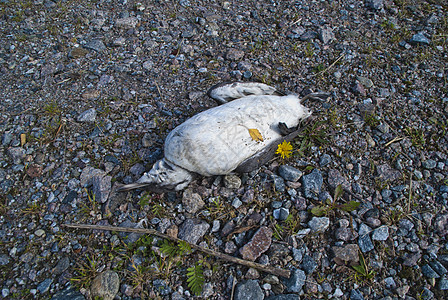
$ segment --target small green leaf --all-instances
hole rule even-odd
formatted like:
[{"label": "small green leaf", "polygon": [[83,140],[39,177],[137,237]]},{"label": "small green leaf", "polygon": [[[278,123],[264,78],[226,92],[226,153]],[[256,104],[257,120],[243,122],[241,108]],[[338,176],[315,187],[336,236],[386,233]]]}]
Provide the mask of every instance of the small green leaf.
[{"label": "small green leaf", "polygon": [[355,265],[357,266],[352,266],[352,268],[360,274],[364,276],[366,275],[366,272],[364,268],[360,265]]},{"label": "small green leaf", "polygon": [[350,202],[340,205],[339,207],[342,211],[351,212],[357,209],[360,205],[360,203],[356,201],[350,201]]},{"label": "small green leaf", "polygon": [[311,212],[313,215],[318,217],[323,216],[325,215],[327,211],[326,207],[322,206],[316,206],[311,209]]},{"label": "small green leaf", "polygon": [[338,185],[335,190],[334,198],[335,202],[342,196],[344,192],[342,186],[343,185]]},{"label": "small green leaf", "polygon": [[187,277],[188,286],[195,295],[199,296],[201,293],[203,288],[204,280],[202,265],[201,265],[197,263],[195,265],[187,269],[188,273],[187,274],[188,279]]}]

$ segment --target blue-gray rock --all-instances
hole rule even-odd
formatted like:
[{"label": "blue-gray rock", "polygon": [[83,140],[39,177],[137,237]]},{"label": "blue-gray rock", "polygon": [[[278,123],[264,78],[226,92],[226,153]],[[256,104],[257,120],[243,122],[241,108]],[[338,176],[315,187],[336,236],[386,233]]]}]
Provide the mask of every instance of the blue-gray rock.
[{"label": "blue-gray rock", "polygon": [[8,264],[9,262],[9,256],[6,254],[0,254],[0,266],[3,266]]},{"label": "blue-gray rock", "polygon": [[417,44],[424,45],[428,45],[430,44],[430,40],[425,36],[421,33],[416,33],[418,34],[414,34],[409,41],[410,44],[413,45],[419,45]]},{"label": "blue-gray rock", "polygon": [[437,163],[437,162],[431,159],[429,159],[427,160],[422,162],[422,166],[427,169],[434,169],[436,167]]},{"label": "blue-gray rock", "polygon": [[313,232],[323,232],[329,227],[330,223],[330,221],[328,217],[313,217],[308,223],[308,225]]},{"label": "blue-gray rock", "polygon": [[356,263],[359,261],[359,249],[358,245],[354,244],[347,244],[346,246],[340,247],[336,246],[332,247],[335,257],[345,262]]},{"label": "blue-gray rock", "polygon": [[301,35],[299,39],[302,41],[308,41],[313,39],[316,38],[317,34],[315,31],[307,31]]},{"label": "blue-gray rock", "polygon": [[329,184],[330,188],[335,189],[340,185],[342,186],[343,190],[351,190],[351,186],[348,180],[341,174],[339,170],[333,169],[332,169],[328,171],[328,186]]},{"label": "blue-gray rock", "polygon": [[93,186],[92,190],[95,196],[95,201],[102,204],[106,202],[109,196],[111,190],[112,182],[111,184],[112,176],[107,176],[97,175],[92,178],[92,182]]},{"label": "blue-gray rock", "polygon": [[323,154],[320,158],[319,161],[319,165],[322,167],[327,165],[332,161],[331,156],[327,154]]},{"label": "blue-gray rock", "polygon": [[129,172],[135,176],[139,177],[140,176],[145,172],[145,167],[140,163],[136,163],[138,164],[134,164],[129,170]]},{"label": "blue-gray rock", "polygon": [[301,269],[303,269],[304,270],[306,274],[310,274],[316,269],[318,265],[316,261],[310,256],[308,255],[304,255],[302,261],[302,262],[300,265]]},{"label": "blue-gray rock", "polygon": [[436,272],[434,270],[429,264],[426,264],[421,267],[422,274],[426,277],[431,278],[440,278],[440,275]]},{"label": "blue-gray rock", "polygon": [[[136,242],[143,234],[139,233],[133,233],[119,232],[118,235],[123,239],[126,244],[131,244]],[[119,227],[126,227],[133,228],[137,228],[137,223],[131,222],[130,220],[126,220],[120,224]]]},{"label": "blue-gray rock", "polygon": [[73,288],[68,288],[55,294],[51,299],[52,300],[85,300],[85,297],[78,291]]},{"label": "blue-gray rock", "polygon": [[367,3],[367,7],[373,10],[379,10],[383,9],[384,5],[383,0],[367,0],[366,5]]},{"label": "blue-gray rock", "polygon": [[318,30],[318,37],[320,41],[324,44],[326,44],[335,39],[335,36],[333,32],[333,29],[327,26],[324,26]]},{"label": "blue-gray rock", "polygon": [[25,149],[24,149],[20,147],[10,147],[7,152],[9,157],[13,160],[14,164],[19,164],[24,157],[25,157],[26,153]]},{"label": "blue-gray rock", "polygon": [[447,274],[448,270],[438,261],[436,260],[429,263],[433,270],[437,272],[437,273],[442,276],[446,274]]},{"label": "blue-gray rock", "polygon": [[359,230],[358,234],[359,234],[358,240],[358,244],[360,248],[360,250],[364,253],[368,252],[374,249],[374,246],[369,234],[371,230],[368,226],[362,223]]},{"label": "blue-gray rock", "polygon": [[165,296],[171,294],[172,290],[165,280],[159,279],[155,279],[153,282],[153,287],[160,295]]},{"label": "blue-gray rock", "polygon": [[304,250],[302,249],[292,248],[292,251],[293,257],[295,261],[300,263],[301,262],[303,258],[303,254]]},{"label": "blue-gray rock", "polygon": [[279,176],[275,175],[272,175],[272,177],[274,184],[275,190],[279,192],[284,192],[286,189],[285,183],[283,178]]},{"label": "blue-gray rock", "polygon": [[441,290],[448,290],[448,280],[447,278],[444,278],[440,279],[438,286],[438,289]]},{"label": "blue-gray rock", "polygon": [[308,198],[318,199],[318,194],[320,193],[323,182],[323,178],[321,173],[318,169],[314,169],[311,173],[302,177],[302,182],[304,191],[304,195],[307,199]]},{"label": "blue-gray rock", "polygon": [[92,108],[83,112],[77,117],[77,121],[80,122],[86,122],[91,123],[95,122],[96,116],[97,114],[95,109],[93,108]]},{"label": "blue-gray rock", "polygon": [[281,165],[278,169],[279,175],[284,179],[288,181],[296,182],[297,181],[302,177],[303,173],[299,170],[291,166],[285,165]]},{"label": "blue-gray rock", "polygon": [[382,226],[380,227],[375,229],[372,234],[372,238],[373,240],[384,241],[388,239],[389,235],[388,226]]},{"label": "blue-gray rock", "polygon": [[412,229],[413,229],[414,225],[412,222],[407,219],[401,219],[399,222],[399,230],[398,234],[400,235],[407,236]]},{"label": "blue-gray rock", "polygon": [[376,169],[378,175],[382,180],[391,182],[396,180],[400,178],[402,176],[401,175],[400,171],[393,169],[388,165],[386,164],[382,164],[384,165],[377,166]]},{"label": "blue-gray rock", "polygon": [[276,209],[273,211],[273,215],[276,220],[282,221],[286,220],[289,215],[289,210],[285,208],[281,207],[281,208]]},{"label": "blue-gray rock", "polygon": [[234,298],[236,299],[234,300],[260,300],[264,299],[264,294],[257,281],[255,280],[248,280],[246,281],[241,283],[236,286]]},{"label": "blue-gray rock", "polygon": [[197,243],[199,239],[203,237],[207,232],[210,226],[208,223],[199,219],[186,219],[179,228],[179,230],[178,237],[190,243],[195,244]]},{"label": "blue-gray rock", "polygon": [[97,298],[95,297],[101,298],[104,300],[113,300],[116,294],[118,293],[120,284],[119,276],[116,272],[109,270],[103,272],[96,276],[92,282],[90,289],[91,295],[93,299]]},{"label": "blue-gray rock", "polygon": [[4,146],[8,146],[11,142],[13,138],[14,137],[12,133],[8,132],[6,132],[2,137],[2,145]]},{"label": "blue-gray rock", "polygon": [[51,283],[52,285],[53,280],[50,278],[48,278],[43,281],[37,286],[37,290],[42,294],[47,292],[49,290]]},{"label": "blue-gray rock", "polygon": [[100,40],[92,40],[88,42],[84,45],[85,48],[99,52],[101,52],[106,49],[106,47],[104,43]]},{"label": "blue-gray rock", "polygon": [[386,288],[390,289],[394,289],[396,288],[396,284],[393,278],[394,277],[388,277],[384,279],[384,282],[386,286]]},{"label": "blue-gray rock", "polygon": [[70,259],[67,257],[62,257],[58,262],[56,266],[53,268],[52,273],[56,275],[60,275],[61,274],[66,270],[67,270],[70,264]]},{"label": "blue-gray rock", "polygon": [[285,285],[288,292],[299,293],[300,293],[305,283],[306,277],[306,275],[304,271],[299,269],[293,269],[290,278],[283,281]]},{"label": "blue-gray rock", "polygon": [[351,289],[350,296],[350,300],[364,300],[364,297],[363,296],[358,290],[354,289],[352,291]]}]

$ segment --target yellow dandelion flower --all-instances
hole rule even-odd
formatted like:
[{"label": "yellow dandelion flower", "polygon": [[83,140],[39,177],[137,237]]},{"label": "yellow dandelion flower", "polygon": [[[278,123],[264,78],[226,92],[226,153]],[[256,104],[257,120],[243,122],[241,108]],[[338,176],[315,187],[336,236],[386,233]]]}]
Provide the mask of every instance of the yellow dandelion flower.
[{"label": "yellow dandelion flower", "polygon": [[291,156],[293,147],[292,146],[290,142],[286,142],[285,139],[280,145],[279,143],[277,150],[276,149],[276,154],[280,154],[283,160],[285,157],[288,158]]}]

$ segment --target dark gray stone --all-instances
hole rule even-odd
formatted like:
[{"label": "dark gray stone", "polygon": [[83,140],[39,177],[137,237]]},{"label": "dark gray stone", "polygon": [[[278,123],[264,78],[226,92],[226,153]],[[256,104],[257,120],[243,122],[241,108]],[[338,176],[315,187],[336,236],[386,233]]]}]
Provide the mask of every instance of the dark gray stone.
[{"label": "dark gray stone", "polygon": [[77,121],[80,122],[86,122],[91,123],[95,122],[96,116],[97,114],[95,109],[93,108],[92,108],[83,112],[77,117]]},{"label": "dark gray stone", "polygon": [[271,296],[267,298],[265,299],[267,300],[300,300],[300,296],[299,295],[291,294],[280,294],[278,295]]},{"label": "dark gray stone", "polygon": [[438,274],[442,276],[446,274],[447,274],[448,270],[438,261],[437,260],[429,263],[433,270],[437,272]]},{"label": "dark gray stone", "polygon": [[330,223],[330,221],[328,217],[313,217],[308,223],[308,225],[313,232],[323,232],[329,227]]},{"label": "dark gray stone", "polygon": [[409,41],[410,44],[413,45],[428,45],[430,44],[430,40],[425,36],[421,33],[416,33],[418,34],[414,34]]},{"label": "dark gray stone", "polygon": [[103,272],[96,276],[92,283],[90,290],[91,292],[92,298],[98,297],[102,297],[103,300],[113,300],[116,294],[118,293],[120,284],[119,276],[116,272],[109,270]]},{"label": "dark gray stone", "polygon": [[208,223],[199,219],[186,219],[182,224],[179,229],[178,237],[190,243],[195,244],[197,243],[199,239],[203,237],[207,232],[210,226]]},{"label": "dark gray stone", "polygon": [[305,283],[306,277],[306,275],[304,271],[299,269],[293,269],[291,275],[289,279],[284,280],[284,283],[288,292],[299,293],[300,293]]},{"label": "dark gray stone", "polygon": [[436,167],[437,163],[437,162],[431,159],[429,159],[427,160],[422,162],[422,166],[427,169],[434,169]]},{"label": "dark gray stone", "polygon": [[289,215],[289,210],[285,208],[281,207],[281,208],[276,209],[273,211],[273,215],[276,220],[278,220],[282,221],[286,220]]},{"label": "dark gray stone", "polygon": [[316,261],[310,256],[308,255],[304,255],[303,258],[302,262],[300,266],[305,272],[306,274],[310,274],[316,269],[318,265]]},{"label": "dark gray stone", "polygon": [[383,0],[367,0],[367,7],[373,10],[379,10],[383,9],[384,5]]},{"label": "dark gray stone", "polygon": [[302,177],[303,173],[299,170],[291,166],[285,165],[281,165],[278,169],[279,175],[285,180],[295,182],[299,180]]},{"label": "dark gray stone", "polygon": [[350,293],[350,300],[364,300],[364,298],[362,294],[357,290],[353,289]]},{"label": "dark gray stone", "polygon": [[319,165],[322,167],[327,165],[332,161],[331,156],[327,154],[323,154],[320,158],[319,161]]},{"label": "dark gray stone", "polygon": [[431,278],[440,278],[440,275],[436,272],[434,270],[429,264],[426,264],[421,267],[422,274],[426,277]]},{"label": "dark gray stone", "polygon": [[255,280],[248,280],[244,282],[237,285],[235,291],[235,300],[260,300],[264,299],[264,294],[257,281]]},{"label": "dark gray stone", "polygon": [[286,190],[286,188],[284,180],[282,177],[276,175],[272,175],[272,176],[274,183],[275,190],[282,193]]},{"label": "dark gray stone", "polygon": [[53,280],[50,278],[48,278],[43,281],[37,286],[37,290],[42,294],[47,292],[49,290],[51,283],[52,285]]},{"label": "dark gray stone", "polygon": [[316,169],[314,169],[311,173],[302,177],[302,181],[304,192],[305,197],[308,198],[318,199],[318,196],[321,190],[321,188],[323,183],[323,179],[322,175],[320,171]]},{"label": "dark gray stone", "polygon": [[369,234],[371,230],[368,226],[362,223],[360,226],[360,229],[358,233],[359,234],[358,243],[359,246],[361,251],[364,253],[368,252],[374,249],[374,246]]},{"label": "dark gray stone", "polygon": [[106,47],[104,43],[100,40],[94,40],[87,42],[84,46],[85,48],[93,50],[99,52],[103,52],[101,51],[106,50]]},{"label": "dark gray stone", "polygon": [[167,295],[171,294],[172,290],[171,288],[165,280],[159,279],[155,279],[153,282],[153,287],[156,292],[163,296],[167,296]]},{"label": "dark gray stone", "polygon": [[438,289],[441,290],[448,290],[448,280],[447,278],[444,278],[440,279],[438,286]]}]

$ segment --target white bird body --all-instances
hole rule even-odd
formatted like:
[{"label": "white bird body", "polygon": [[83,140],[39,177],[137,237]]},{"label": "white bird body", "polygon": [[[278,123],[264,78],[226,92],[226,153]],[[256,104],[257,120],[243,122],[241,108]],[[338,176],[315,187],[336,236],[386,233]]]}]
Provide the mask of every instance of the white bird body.
[{"label": "white bird body", "polygon": [[[244,161],[264,149],[268,145],[282,136],[278,127],[279,122],[283,122],[289,127],[296,127],[300,120],[308,117],[311,113],[301,104],[297,96],[291,95],[286,96],[264,95],[253,95],[241,98],[214,108],[209,109],[194,116],[175,128],[166,138],[164,151],[166,160],[189,171],[205,176],[222,175],[232,172]],[[263,141],[255,141],[249,133],[249,129],[257,129],[261,134]]]},{"label": "white bird body", "polygon": [[[301,100],[295,95],[279,96],[275,89],[264,84],[258,83],[232,83],[218,85],[209,90],[208,95],[223,104],[200,113],[190,118],[170,132],[166,139],[164,149],[164,158],[154,164],[153,168],[145,174],[135,183],[122,186],[117,190],[122,191],[138,188],[146,188],[154,191],[175,190],[182,190],[191,182],[194,172],[204,176],[225,175],[236,170],[246,172],[253,170],[266,162],[266,153],[270,153],[272,157],[277,146],[285,138],[291,139],[297,135],[297,130],[286,137],[279,127],[280,122],[283,127],[292,128],[297,126],[301,120],[310,116],[311,112],[301,104]],[[256,129],[262,135],[262,141],[253,140],[248,129]],[[322,97],[323,94],[312,94],[311,96]],[[240,98],[230,102],[226,102],[236,97]]]}]

